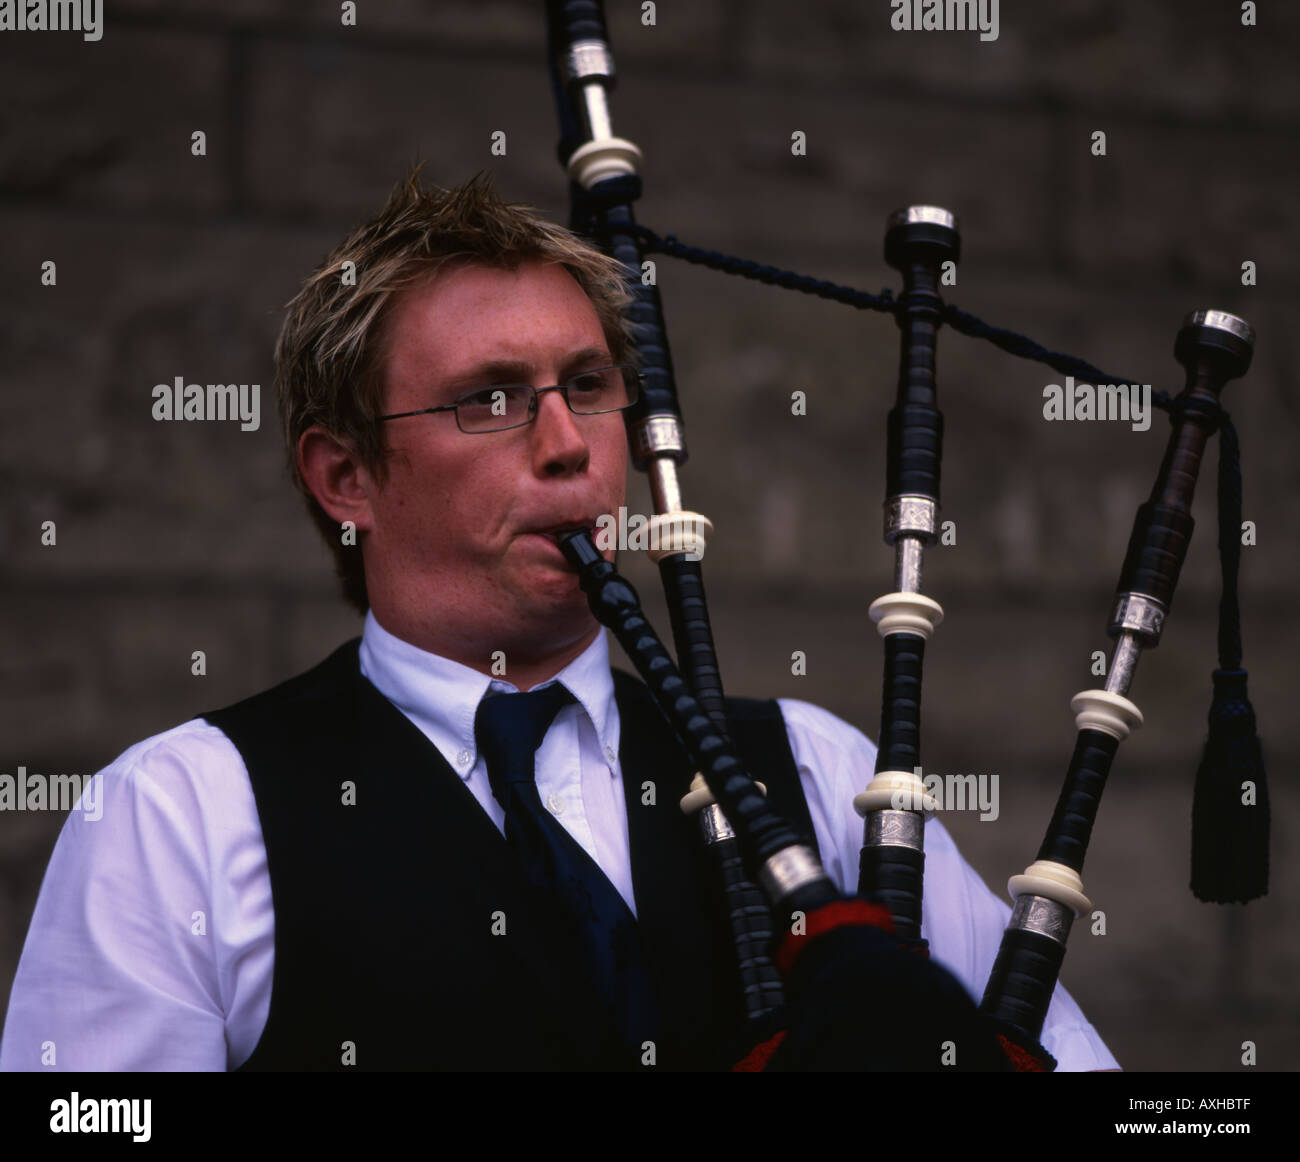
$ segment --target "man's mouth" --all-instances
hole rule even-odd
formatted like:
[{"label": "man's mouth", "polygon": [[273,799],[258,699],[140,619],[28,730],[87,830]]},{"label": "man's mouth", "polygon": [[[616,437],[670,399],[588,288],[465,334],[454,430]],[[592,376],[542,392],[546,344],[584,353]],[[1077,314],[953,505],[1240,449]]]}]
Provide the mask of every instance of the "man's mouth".
[{"label": "man's mouth", "polygon": [[595,520],[580,520],[560,523],[543,529],[534,530],[537,534],[545,537],[554,543],[558,543],[559,536],[563,533],[575,531],[585,532],[594,535],[597,526]]}]

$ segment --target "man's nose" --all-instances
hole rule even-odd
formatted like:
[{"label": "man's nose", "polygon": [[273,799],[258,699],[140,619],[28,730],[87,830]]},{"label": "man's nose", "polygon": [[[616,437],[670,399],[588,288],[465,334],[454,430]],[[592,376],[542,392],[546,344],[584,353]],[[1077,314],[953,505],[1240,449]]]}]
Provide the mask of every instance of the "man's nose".
[{"label": "man's nose", "polygon": [[537,395],[537,414],[532,426],[536,465],[543,474],[552,475],[581,471],[589,462],[590,448],[583,430],[579,427],[578,418],[570,410],[561,390],[548,390]]}]

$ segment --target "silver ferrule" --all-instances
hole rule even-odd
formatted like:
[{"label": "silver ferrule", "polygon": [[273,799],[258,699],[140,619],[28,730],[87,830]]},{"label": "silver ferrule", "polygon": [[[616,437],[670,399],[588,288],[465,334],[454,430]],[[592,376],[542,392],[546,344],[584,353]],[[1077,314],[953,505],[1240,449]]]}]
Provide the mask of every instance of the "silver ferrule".
[{"label": "silver ferrule", "polygon": [[864,822],[864,846],[900,846],[923,852],[924,816],[922,812],[886,809],[869,811]]},{"label": "silver ferrule", "polygon": [[613,79],[615,74],[613,55],[606,41],[595,39],[574,42],[565,56],[566,81],[586,81],[596,78]]},{"label": "silver ferrule", "polygon": [[606,90],[602,83],[589,83],[582,86],[583,101],[590,141],[601,141],[611,139],[613,135]]},{"label": "silver ferrule", "polygon": [[683,427],[680,420],[674,415],[652,415],[635,424],[629,435],[633,457],[638,466],[650,457],[668,454],[679,460],[685,460],[686,452]]},{"label": "silver ferrule", "polygon": [[895,587],[897,591],[907,593],[921,593],[923,544],[919,538],[910,535],[899,537],[895,544]]},{"label": "silver ferrule", "polygon": [[1113,636],[1125,631],[1139,635],[1147,648],[1153,648],[1159,641],[1167,611],[1163,604],[1150,596],[1134,592],[1129,592],[1118,595],[1108,632]]},{"label": "silver ferrule", "polygon": [[712,803],[704,807],[700,812],[701,828],[707,844],[711,847],[725,840],[735,839],[735,832],[718,804]]},{"label": "silver ferrule", "polygon": [[1126,695],[1132,684],[1137,664],[1143,648],[1140,640],[1134,633],[1126,631],[1121,634],[1116,644],[1108,671],[1104,688],[1106,692],[1121,695]]},{"label": "silver ferrule", "polygon": [[1253,347],[1255,340],[1254,330],[1244,319],[1226,312],[1210,309],[1192,311],[1183,321],[1183,326],[1194,325],[1212,327],[1226,331],[1242,339]]},{"label": "silver ferrule", "polygon": [[899,226],[920,223],[936,224],[957,231],[959,227],[956,215],[941,207],[928,205],[912,205],[892,212],[887,219],[887,230]]},{"label": "silver ferrule", "polygon": [[760,869],[760,881],[774,905],[786,899],[799,889],[826,878],[820,862],[807,846],[796,844],[781,851],[767,860]]},{"label": "silver ferrule", "polygon": [[901,495],[890,497],[884,504],[884,538],[886,543],[892,545],[901,536],[906,534],[918,537],[924,544],[934,543],[937,505],[934,500],[923,496]]},{"label": "silver ferrule", "polygon": [[676,462],[668,456],[657,456],[649,464],[646,469],[649,481],[655,514],[660,515],[683,511],[683,506]]},{"label": "silver ferrule", "polygon": [[1073,919],[1073,912],[1069,907],[1057,901],[1039,896],[1026,894],[1016,898],[1009,927],[1024,931],[1033,932],[1047,937],[1062,945],[1066,944]]}]

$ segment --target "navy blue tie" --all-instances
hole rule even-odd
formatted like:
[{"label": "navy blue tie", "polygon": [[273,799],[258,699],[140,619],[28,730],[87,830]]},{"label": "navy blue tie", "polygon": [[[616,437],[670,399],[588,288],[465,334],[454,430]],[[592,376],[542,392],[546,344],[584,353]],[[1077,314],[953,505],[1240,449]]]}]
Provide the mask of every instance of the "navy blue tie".
[{"label": "navy blue tie", "polygon": [[505,811],[505,836],[534,888],[556,903],[567,932],[562,934],[580,950],[580,959],[591,968],[591,984],[628,1052],[639,1053],[642,1042],[655,1039],[652,996],[637,923],[619,892],[581,846],[543,806],[535,781],[535,755],[558,711],[574,698],[557,683],[535,692],[494,696],[491,692],[480,702],[476,722],[476,738],[487,765],[492,792]]}]

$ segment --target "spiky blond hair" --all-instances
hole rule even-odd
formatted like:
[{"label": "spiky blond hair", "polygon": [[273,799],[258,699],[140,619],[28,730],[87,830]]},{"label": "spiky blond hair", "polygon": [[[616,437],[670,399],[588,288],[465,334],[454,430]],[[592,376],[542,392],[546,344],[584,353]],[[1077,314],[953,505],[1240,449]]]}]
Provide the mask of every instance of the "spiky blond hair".
[{"label": "spiky blond hair", "polygon": [[[571,273],[592,302],[615,362],[625,362],[630,347],[623,312],[630,298],[624,283],[624,267],[568,230],[546,220],[533,207],[503,202],[483,172],[451,190],[423,185],[419,162],[396,184],[378,217],[359,227],[320,264],[289,303],[275,349],[276,392],[292,477],[334,557],[345,600],[364,615],[369,606],[360,549],[343,545],[338,524],[321,507],[305,484],[298,463],[297,446],[302,433],[318,424],[352,451],[379,480],[386,479],[384,432],[375,418],[382,413],[387,350],[385,325],[400,291],[434,277],[447,266],[475,263],[513,271],[524,261],[557,262]],[[354,279],[343,278],[347,262],[353,263]]]}]

